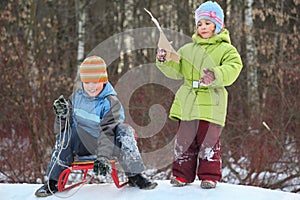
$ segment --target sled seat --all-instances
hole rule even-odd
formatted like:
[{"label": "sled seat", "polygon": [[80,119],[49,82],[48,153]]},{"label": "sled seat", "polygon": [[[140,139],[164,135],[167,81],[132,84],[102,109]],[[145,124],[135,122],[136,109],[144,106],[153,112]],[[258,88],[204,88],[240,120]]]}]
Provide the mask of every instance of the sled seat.
[{"label": "sled seat", "polygon": [[[75,161],[71,164],[71,166],[65,169],[60,175],[58,181],[58,191],[60,192],[68,190],[78,186],[85,183],[89,181],[87,178],[88,170],[92,170],[94,167],[94,162],[96,159],[96,155],[93,155],[89,156],[83,156],[77,157]],[[127,183],[128,182],[120,183],[117,172],[116,167],[116,160],[110,160],[111,167],[112,169],[111,174],[110,174],[116,187],[120,188],[126,185]],[[78,172],[78,170],[83,172],[83,180],[68,186],[66,185],[69,177],[70,173],[75,171],[77,170]]]}]

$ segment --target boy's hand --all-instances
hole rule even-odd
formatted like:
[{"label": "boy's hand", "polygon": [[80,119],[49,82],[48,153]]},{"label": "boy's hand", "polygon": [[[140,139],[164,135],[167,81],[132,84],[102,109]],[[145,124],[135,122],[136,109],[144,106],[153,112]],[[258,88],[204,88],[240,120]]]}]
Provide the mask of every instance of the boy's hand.
[{"label": "boy's hand", "polygon": [[94,163],[94,168],[93,170],[96,175],[100,174],[101,175],[105,176],[109,173],[111,173],[112,169],[111,170],[111,165],[108,159],[104,157],[101,157],[97,159]]},{"label": "boy's hand", "polygon": [[165,49],[161,48],[158,48],[157,53],[157,58],[159,62],[165,62],[166,61],[166,57],[167,53]]},{"label": "boy's hand", "polygon": [[205,75],[202,77],[201,77],[199,81],[200,85],[207,86],[211,85],[215,79],[214,72],[210,71],[206,69],[203,69],[203,71]]},{"label": "boy's hand", "polygon": [[62,94],[59,98],[54,101],[53,106],[54,111],[57,116],[61,117],[66,118],[69,113],[69,105],[68,103],[63,96]]}]

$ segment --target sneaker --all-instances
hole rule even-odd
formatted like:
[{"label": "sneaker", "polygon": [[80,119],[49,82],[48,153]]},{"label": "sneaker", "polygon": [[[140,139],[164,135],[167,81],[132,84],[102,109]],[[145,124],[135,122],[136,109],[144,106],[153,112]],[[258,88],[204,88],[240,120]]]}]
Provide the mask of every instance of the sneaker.
[{"label": "sneaker", "polygon": [[49,180],[49,186],[48,188],[48,183],[46,183],[35,192],[35,196],[40,197],[46,197],[51,195],[57,192],[58,191],[57,186],[57,181],[53,180]]},{"label": "sneaker", "polygon": [[128,184],[133,187],[139,187],[140,189],[151,190],[149,189],[154,189],[158,184],[155,182],[150,181],[150,180],[141,174],[137,174],[137,175],[130,177],[128,177]]},{"label": "sneaker", "polygon": [[209,189],[216,188],[216,184],[217,184],[215,180],[209,179],[204,179],[203,181],[202,179],[201,186],[200,184],[201,188],[205,189]]},{"label": "sneaker", "polygon": [[187,185],[188,183],[188,181],[183,178],[177,177],[176,178],[172,178],[170,182],[173,186],[178,187],[182,187]]}]

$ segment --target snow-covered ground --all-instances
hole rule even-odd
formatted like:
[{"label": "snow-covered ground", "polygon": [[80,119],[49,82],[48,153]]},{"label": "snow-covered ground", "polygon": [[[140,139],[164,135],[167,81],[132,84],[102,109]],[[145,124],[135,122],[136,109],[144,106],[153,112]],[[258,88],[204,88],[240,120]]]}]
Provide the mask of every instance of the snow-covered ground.
[{"label": "snow-covered ground", "polygon": [[[152,190],[141,190],[137,188],[126,186],[124,188],[118,189],[112,184],[89,184],[78,187],[66,192],[58,193],[54,196],[50,196],[42,199],[46,199],[49,200],[66,198],[70,200],[94,199],[113,200],[113,199],[120,200],[184,200],[192,200],[196,199],[207,200],[300,200],[300,194],[291,193],[249,186],[245,186],[222,183],[218,184],[216,189],[206,190],[200,188],[200,182],[197,181],[188,186],[179,188],[177,187],[172,187],[167,180],[160,180],[156,189]],[[39,184],[0,184],[0,198],[4,200],[22,200],[37,199],[34,194],[35,190],[42,186]]]}]

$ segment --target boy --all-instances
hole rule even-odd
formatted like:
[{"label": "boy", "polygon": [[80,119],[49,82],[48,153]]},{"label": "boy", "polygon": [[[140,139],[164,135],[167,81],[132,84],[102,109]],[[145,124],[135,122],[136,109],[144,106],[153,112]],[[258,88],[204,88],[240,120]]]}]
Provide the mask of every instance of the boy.
[{"label": "boy", "polygon": [[109,160],[116,157],[128,178],[129,185],[138,187],[141,189],[154,189],[158,184],[149,180],[141,174],[144,169],[144,165],[137,146],[134,136],[134,130],[128,125],[124,125],[124,114],[122,106],[113,87],[108,81],[108,77],[104,60],[100,57],[96,56],[90,56],[84,60],[80,67],[80,76],[82,84],[82,88],[74,92],[67,101],[62,96],[58,99],[54,101],[54,109],[56,116],[54,131],[57,135],[56,142],[48,169],[47,173],[49,181],[36,191],[35,195],[39,197],[45,197],[57,192],[57,181],[61,172],[71,164],[76,156],[96,155],[97,159],[94,165],[94,171],[96,174],[105,175],[111,171]]}]

